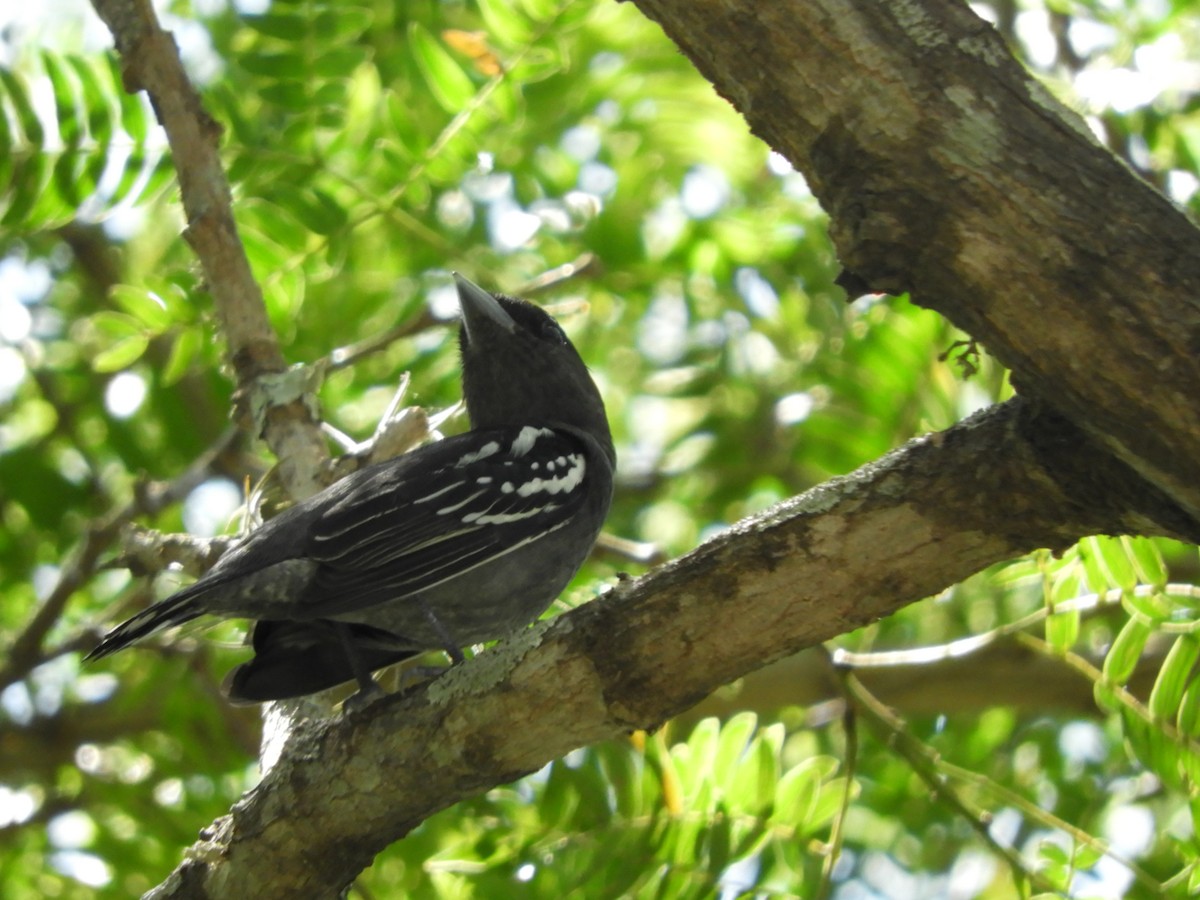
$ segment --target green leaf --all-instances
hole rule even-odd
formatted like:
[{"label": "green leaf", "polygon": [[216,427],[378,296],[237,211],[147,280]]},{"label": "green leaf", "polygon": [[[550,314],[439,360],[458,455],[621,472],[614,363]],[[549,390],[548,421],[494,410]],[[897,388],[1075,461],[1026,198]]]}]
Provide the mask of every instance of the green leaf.
[{"label": "green leaf", "polygon": [[266,102],[294,113],[304,113],[311,109],[313,104],[312,97],[312,87],[308,81],[301,79],[281,79],[260,87],[259,96]]},{"label": "green leaf", "polygon": [[1123,707],[1120,712],[1125,736],[1129,746],[1140,761],[1174,789],[1182,788],[1181,777],[1185,771],[1184,754],[1178,744],[1168,738],[1158,724],[1148,722],[1128,707]]},{"label": "green leaf", "polygon": [[303,81],[309,76],[309,62],[303,55],[291,52],[265,52],[257,51],[244,54],[237,57],[238,64],[251,74],[273,80],[288,79]]},{"label": "green leaf", "polygon": [[1174,722],[1179,712],[1184,693],[1191,681],[1196,662],[1200,655],[1200,640],[1188,633],[1178,636],[1167,654],[1151,692],[1148,704],[1149,711],[1157,718]]},{"label": "green leaf", "polygon": [[1104,676],[1114,685],[1125,685],[1135,670],[1146,642],[1153,630],[1151,626],[1142,619],[1134,617],[1127,621],[1112,643],[1104,660],[1103,669]]},{"label": "green leaf", "polygon": [[49,157],[39,153],[17,161],[10,179],[11,192],[5,199],[7,206],[0,224],[15,228],[21,227],[32,228],[40,224],[33,220],[32,213],[42,192],[52,176]]},{"label": "green leaf", "polygon": [[839,766],[838,760],[830,756],[814,756],[803,761],[786,772],[778,782],[771,817],[772,824],[788,825],[800,831],[808,831],[808,821],[814,812],[823,784],[833,777]]},{"label": "green leaf", "polygon": [[367,7],[355,6],[314,8],[310,6],[300,10],[290,10],[276,3],[267,14],[242,17],[243,23],[265,37],[281,41],[296,42],[310,39],[325,42],[354,40],[369,28],[374,19],[373,11]]},{"label": "green leaf", "polygon": [[1041,840],[1038,845],[1037,850],[1040,857],[1047,862],[1064,867],[1068,866],[1069,862],[1069,858],[1066,850],[1057,843],[1047,840]]},{"label": "green leaf", "polygon": [[95,371],[103,373],[115,372],[126,368],[141,357],[144,353],[149,343],[149,337],[144,334],[133,334],[116,342],[106,349],[95,356],[92,362],[92,366]]},{"label": "green leaf", "polygon": [[195,359],[200,356],[202,345],[201,333],[198,328],[186,328],[179,331],[172,345],[171,351],[160,375],[162,383],[167,386],[176,384],[187,372]]},{"label": "green leaf", "polygon": [[321,54],[316,60],[313,70],[318,77],[331,78],[350,78],[358,67],[368,61],[371,55],[367,48],[353,45],[332,48]]},{"label": "green leaf", "polygon": [[[331,127],[344,128],[347,104],[349,103],[348,96],[351,85],[356,83],[355,79],[347,77],[331,79],[319,85],[314,95],[314,103],[323,108],[321,113],[340,113],[343,118],[336,120],[336,125]],[[327,110],[323,107],[336,107]]]},{"label": "green leaf", "polygon": [[1126,547],[1119,539],[1106,536],[1096,536],[1087,539],[1106,582],[1127,592],[1132,591],[1138,582],[1137,575],[1131,556]]},{"label": "green leaf", "polygon": [[[847,782],[846,777],[837,777],[826,782],[819,794],[807,821],[807,826],[810,832],[817,831],[823,828],[833,821],[834,817],[841,813]],[[857,794],[857,786],[850,786],[851,799]]]},{"label": "green leaf", "polygon": [[521,6],[530,18],[538,22],[548,22],[558,15],[562,6],[571,4],[572,0],[520,0]]},{"label": "green leaf", "polygon": [[1149,584],[1160,590],[1169,582],[1167,568],[1157,544],[1152,538],[1121,536],[1120,541],[1137,574],[1138,579],[1143,583]]},{"label": "green leaf", "polygon": [[1172,610],[1169,602],[1162,593],[1157,591],[1147,594],[1137,592],[1125,592],[1122,597],[1122,604],[1132,615],[1136,615],[1153,622],[1159,622],[1168,618]]},{"label": "green leaf", "polygon": [[1079,637],[1081,618],[1079,610],[1070,610],[1065,612],[1056,613],[1047,617],[1045,625],[1046,640],[1056,652],[1064,654],[1073,648]]},{"label": "green leaf", "polygon": [[734,772],[732,782],[728,790],[728,802],[731,809],[741,811],[760,818],[767,814],[774,799],[776,783],[778,779],[778,757],[769,742],[760,737],[752,742]]},{"label": "green leaf", "polygon": [[110,291],[109,299],[153,333],[160,333],[171,324],[171,316],[166,303],[159,295],[143,287],[121,284],[117,284]]},{"label": "green leaf", "polygon": [[77,96],[78,91],[71,71],[55,54],[44,51],[39,55],[52,87],[60,140],[68,147],[77,147],[83,139],[86,133],[80,112]]},{"label": "green leaf", "polygon": [[748,752],[750,741],[757,726],[757,716],[751,712],[743,712],[736,715],[721,727],[712,769],[712,776],[717,783],[725,788],[729,787]]},{"label": "green leaf", "polygon": [[73,210],[78,208],[95,191],[96,183],[88,177],[88,170],[82,165],[84,158],[78,152],[68,151],[60,155],[55,163],[52,180],[54,191],[61,199],[63,206]]},{"label": "green leaf", "polygon": [[43,149],[46,139],[45,130],[22,81],[5,67],[0,67],[0,99],[6,98],[16,114],[18,122],[24,134],[25,140],[36,148]]},{"label": "green leaf", "polygon": [[[15,136],[8,115],[4,110],[5,93],[2,82],[0,85],[0,112],[4,112],[0,117],[0,167],[11,168],[11,162],[8,157],[12,150],[15,143]],[[6,183],[5,177],[0,177],[0,187]],[[0,168],[0,176],[4,174],[6,168]]]},{"label": "green leaf", "polygon": [[105,339],[109,341],[119,340],[141,332],[142,328],[137,319],[126,313],[105,310],[92,315],[89,320],[93,328]]},{"label": "green leaf", "polygon": [[476,0],[489,37],[510,48],[524,48],[532,42],[534,35],[531,25],[512,4],[503,0]]},{"label": "green leaf", "polygon": [[681,774],[685,781],[684,787],[686,792],[691,794],[699,790],[701,782],[712,779],[713,761],[717,755],[721,737],[721,725],[716,718],[710,717],[702,720],[694,726],[686,744],[689,754],[689,763],[685,772]]},{"label": "green leaf", "polygon": [[1176,717],[1176,723],[1179,730],[1185,737],[1194,738],[1200,735],[1200,682],[1192,681],[1186,689],[1180,702]]},{"label": "green leaf", "polygon": [[510,74],[513,80],[523,84],[529,84],[541,81],[559,74],[563,70],[564,62],[560,54],[553,47],[537,47],[525,54],[514,66]]},{"label": "green leaf", "polygon": [[616,813],[627,820],[643,814],[645,802],[643,771],[645,767],[643,758],[625,743],[611,743],[598,748],[597,757],[603,786],[597,785],[599,790],[612,791]]},{"label": "green leaf", "polygon": [[1099,849],[1089,844],[1081,843],[1074,848],[1073,861],[1074,868],[1078,871],[1091,869],[1104,857],[1104,853]]},{"label": "green leaf", "polygon": [[309,36],[313,23],[312,18],[304,11],[288,11],[276,7],[266,14],[244,16],[241,21],[247,26],[265,36],[282,40],[295,41]]},{"label": "green leaf", "polygon": [[[1192,868],[1187,881],[1187,896],[1195,896],[1200,893],[1200,866]],[[1200,822],[1200,819],[1194,809],[1192,814],[1193,828],[1195,828],[1195,823]]]},{"label": "green leaf", "polygon": [[732,824],[728,817],[721,816],[709,824],[707,835],[707,850],[705,864],[709,878],[715,880],[721,876],[731,861],[731,836]]},{"label": "green leaf", "polygon": [[318,34],[327,35],[339,40],[348,40],[356,38],[368,30],[375,20],[374,11],[369,7],[358,6],[347,4],[322,10],[317,19]]},{"label": "green leaf", "polygon": [[475,85],[466,73],[435,38],[418,22],[411,22],[408,31],[409,42],[413,52],[414,59],[436,101],[448,112],[457,113],[463,110],[473,98],[476,90]]},{"label": "green leaf", "polygon": [[303,225],[313,232],[324,235],[329,235],[345,227],[348,219],[347,211],[340,206],[332,195],[318,189],[308,190],[300,189],[281,196],[281,200]]}]

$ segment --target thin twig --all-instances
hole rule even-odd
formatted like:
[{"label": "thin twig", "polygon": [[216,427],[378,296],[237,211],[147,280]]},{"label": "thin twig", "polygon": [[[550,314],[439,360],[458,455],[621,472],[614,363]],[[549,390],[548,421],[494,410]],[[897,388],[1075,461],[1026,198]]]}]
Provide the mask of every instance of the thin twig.
[{"label": "thin twig", "polygon": [[1025,880],[1039,891],[1057,892],[1057,888],[1043,875],[1029,868],[1015,850],[998,842],[991,833],[991,814],[974,808],[950,786],[938,771],[939,761],[936,754],[910,734],[904,721],[874,697],[850,671],[842,670],[843,685],[848,694],[882,741],[901,755],[934,796],[941,799],[957,812],[988,846],[1008,863],[1016,879]]},{"label": "thin twig", "polygon": [[[1121,589],[1113,589],[1105,592],[1086,594],[1048,606],[1042,607],[1015,621],[979,634],[937,645],[893,651],[854,652],[840,649],[833,650],[833,660],[836,665],[854,668],[873,668],[922,665],[965,656],[977,652],[1003,638],[1019,634],[1053,614],[1088,610],[1120,603],[1125,592]],[[1200,601],[1200,587],[1191,584],[1171,583],[1164,586],[1138,585],[1131,593],[1139,598],[1161,594]],[[1156,629],[1170,634],[1193,633],[1200,630],[1200,621],[1186,622],[1155,622]]]},{"label": "thin twig", "polygon": [[[859,747],[857,723],[857,707],[844,696],[842,703],[842,720],[845,739],[844,762],[844,786],[839,811],[832,824],[830,836],[822,867],[820,883],[816,895],[817,900],[826,900],[832,890],[834,870],[843,850],[845,830],[845,822],[849,812],[857,767]],[[827,661],[832,662],[830,655],[826,653]]]},{"label": "thin twig", "polygon": [[71,596],[97,573],[100,567],[100,558],[119,537],[124,527],[140,515],[152,515],[184,497],[205,478],[213,460],[224,451],[237,435],[236,429],[229,428],[186,470],[170,482],[152,485],[134,492],[134,497],[122,508],[91,524],[69,559],[62,567],[58,580],[34,615],[6,649],[4,663],[0,668],[0,690],[21,679],[49,657],[42,650],[45,638],[59,620]]}]

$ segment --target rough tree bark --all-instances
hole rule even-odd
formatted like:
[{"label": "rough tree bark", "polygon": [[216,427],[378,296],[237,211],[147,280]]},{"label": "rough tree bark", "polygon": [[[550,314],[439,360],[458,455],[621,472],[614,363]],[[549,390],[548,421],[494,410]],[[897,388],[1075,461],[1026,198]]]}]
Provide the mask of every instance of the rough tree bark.
[{"label": "rough tree bark", "polygon": [[188,223],[185,236],[201,261],[228,346],[229,361],[236,377],[245,428],[264,438],[277,456],[282,483],[293,499],[300,500],[323,488],[322,465],[328,454],[302,380],[285,376],[285,360],[238,235],[232,211],[230,189],[217,153],[221,127],[207,115],[181,64],[172,36],[160,28],[150,4],[141,0],[94,0],[93,5],[112,33],[122,60],[124,83],[128,91],[147,90],[158,119],[166,131],[180,184],[181,197]]},{"label": "rough tree bark", "polygon": [[414,694],[386,699],[355,716],[302,729],[264,782],[210,828],[155,896],[332,897],[382,849],[439,808],[533,770],[577,746],[659,724],[728,680],[868,622],[963,579],[984,566],[1042,546],[1060,548],[1091,532],[1164,534],[1195,541],[1200,534],[1200,394],[1197,390],[1200,238],[1188,222],[1109,155],[1014,62],[997,36],[957,0],[813,0],[773,3],[737,0],[639,0],[764,139],[792,160],[829,211],[851,289],[910,290],[916,301],[942,311],[1012,367],[1023,397],[909,445],[847,478],[828,483],[722,535],[689,555],[567,615],[514,637]]},{"label": "rough tree bark", "polygon": [[775,3],[639,0],[639,8],[656,20],[722,94],[745,115],[753,131],[802,171],[828,214],[849,290],[903,293],[946,316],[1011,368],[1017,389],[1048,402],[1190,512],[1200,514],[1200,240],[1193,225],[1161,195],[1136,180],[1126,166],[1096,141],[1078,116],[1064,109],[1012,58],[999,35],[959,0],[826,0]]}]

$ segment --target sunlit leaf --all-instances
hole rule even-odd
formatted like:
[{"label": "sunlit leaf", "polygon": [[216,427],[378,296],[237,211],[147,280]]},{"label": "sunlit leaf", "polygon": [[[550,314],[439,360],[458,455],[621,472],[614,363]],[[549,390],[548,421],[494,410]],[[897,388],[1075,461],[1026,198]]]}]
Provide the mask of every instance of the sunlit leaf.
[{"label": "sunlit leaf", "polygon": [[141,357],[147,348],[150,339],[146,334],[137,333],[119,340],[97,354],[93,360],[92,365],[95,371],[104,373],[118,371],[126,368]]},{"label": "sunlit leaf", "polygon": [[475,86],[459,65],[430,33],[414,21],[409,27],[408,36],[415,60],[432,94],[446,111],[453,113],[460,112],[470,101],[475,93]]},{"label": "sunlit leaf", "polygon": [[1146,642],[1152,632],[1152,626],[1138,618],[1129,618],[1120,630],[1109,648],[1104,660],[1103,671],[1106,678],[1113,684],[1122,685],[1128,682],[1137,665]]}]

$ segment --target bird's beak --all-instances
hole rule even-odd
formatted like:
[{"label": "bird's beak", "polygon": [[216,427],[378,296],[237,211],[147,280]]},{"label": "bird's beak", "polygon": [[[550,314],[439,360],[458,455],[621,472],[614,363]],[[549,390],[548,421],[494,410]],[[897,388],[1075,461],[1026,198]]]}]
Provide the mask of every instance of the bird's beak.
[{"label": "bird's beak", "polygon": [[500,305],[492,294],[455,272],[453,276],[455,280],[461,307],[463,324],[469,340],[472,336],[472,332],[481,327],[486,319],[508,333],[512,333],[517,326],[512,318]]}]

